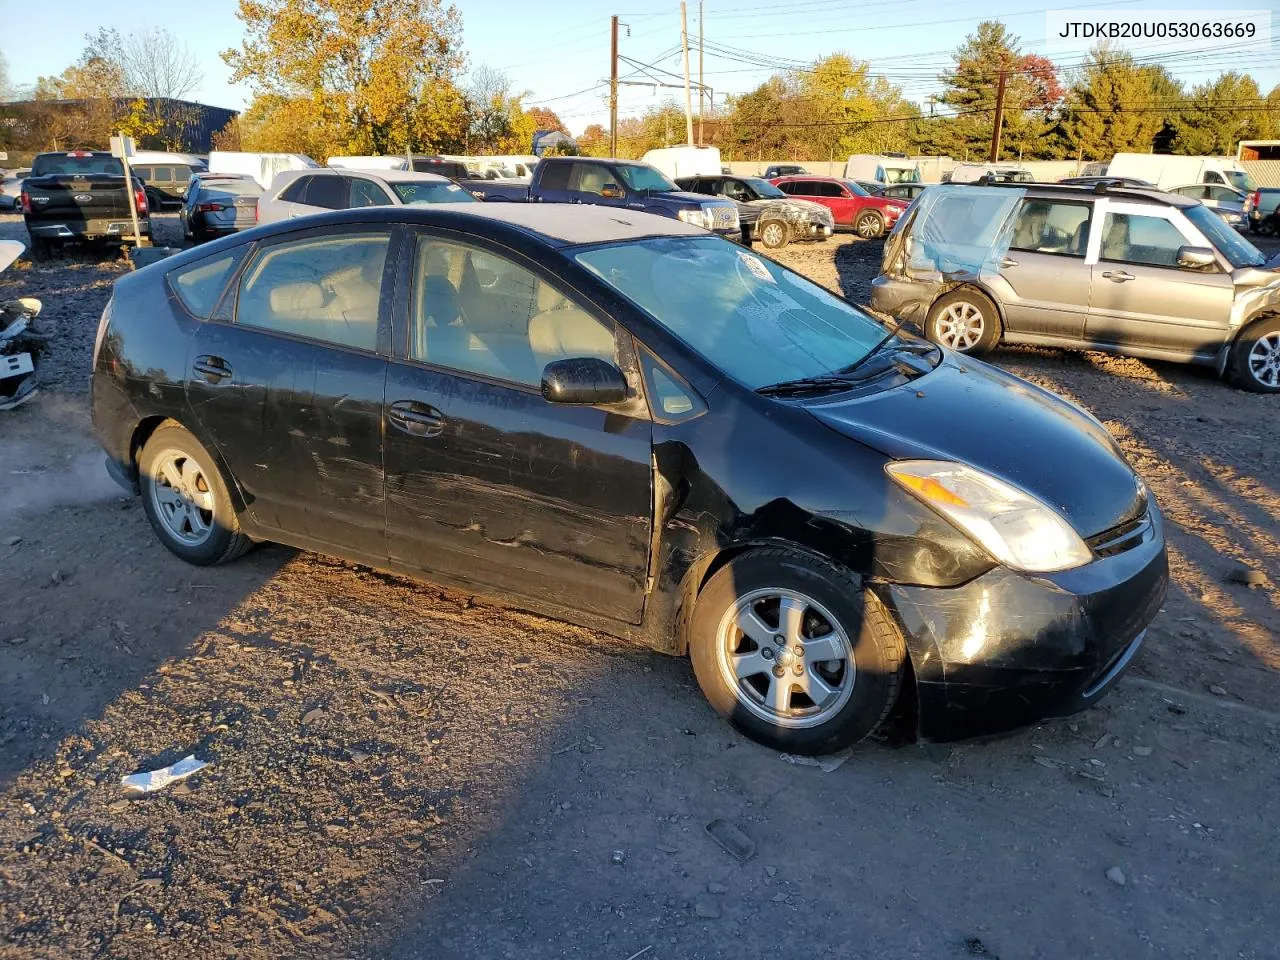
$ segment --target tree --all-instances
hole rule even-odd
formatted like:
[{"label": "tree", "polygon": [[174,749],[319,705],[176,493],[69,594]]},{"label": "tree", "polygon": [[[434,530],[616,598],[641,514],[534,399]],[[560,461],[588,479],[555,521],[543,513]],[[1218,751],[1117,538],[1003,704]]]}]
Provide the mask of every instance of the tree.
[{"label": "tree", "polygon": [[511,97],[509,77],[504,73],[481,64],[472,72],[466,95],[469,109],[468,131],[469,149],[483,150],[494,149],[499,142],[511,135],[513,105],[518,111],[520,96]]},{"label": "tree", "polygon": [[609,133],[601,124],[589,124],[581,136],[577,138],[580,155],[594,157],[605,157],[609,155],[610,141]]},{"label": "tree", "polygon": [[830,160],[855,153],[897,150],[907,146],[908,126],[893,118],[919,115],[918,107],[904,100],[900,89],[882,78],[870,78],[868,63],[853,61],[847,54],[834,54],[816,61],[811,69],[797,73],[791,85],[796,90],[797,114],[805,125],[798,128],[790,139],[812,158]]},{"label": "tree", "polygon": [[[270,106],[277,111],[286,103],[288,116],[296,120],[308,114],[333,152],[397,154],[407,148],[434,151],[463,146],[468,124],[466,101],[455,83],[465,60],[460,47],[461,18],[456,9],[437,0],[240,0],[237,15],[246,27],[241,48],[224,51],[223,58],[232,69],[231,82],[248,82],[256,93],[277,98]],[[309,105],[304,111],[298,102],[304,99]]]},{"label": "tree", "polygon": [[1215,81],[1195,87],[1184,103],[1178,117],[1174,151],[1181,154],[1204,155],[1234,155],[1240,139],[1254,139],[1264,102],[1256,82],[1248,75],[1230,71],[1219,76]]},{"label": "tree", "polygon": [[788,129],[783,125],[793,99],[783,77],[774,76],[749,93],[728,97],[727,113],[722,134],[722,146],[728,154],[741,159],[761,159],[786,155],[788,143]]},{"label": "tree", "polygon": [[955,121],[945,126],[952,140],[943,145],[955,155],[986,154],[991,140],[998,83],[1001,73],[1005,76],[1005,92],[1002,152],[1015,156],[1026,152],[1036,155],[1044,148],[1046,135],[1052,127],[1052,111],[1063,95],[1054,66],[1046,57],[1021,54],[1019,39],[1008,32],[1003,23],[985,20],[953,54],[955,68],[939,77],[947,88],[939,100],[956,111]]},{"label": "tree", "polygon": [[224,151],[239,151],[243,150],[241,123],[239,117],[233,117],[229,122],[211,136],[212,149]]},{"label": "tree", "polygon": [[1165,114],[1157,110],[1157,96],[1153,88],[1154,77],[1136,66],[1131,54],[1106,43],[1094,46],[1069,92],[1064,108],[1062,131],[1067,155],[1087,160],[1107,160],[1116,152],[1150,152],[1154,139],[1165,123]]},{"label": "tree", "polygon": [[1255,135],[1257,139],[1280,139],[1280,83],[1270,91],[1266,99],[1265,109],[1257,118]]},{"label": "tree", "polygon": [[188,47],[163,28],[152,28],[129,36],[120,46],[120,54],[129,93],[150,98],[184,99],[202,84],[203,74],[194,55]]},{"label": "tree", "polygon": [[0,52],[0,102],[6,102],[12,99],[14,92],[10,77],[8,61],[2,52]]},{"label": "tree", "polygon": [[530,108],[526,111],[533,119],[539,132],[557,131],[569,136],[568,129],[557,115],[550,109],[535,106]]}]

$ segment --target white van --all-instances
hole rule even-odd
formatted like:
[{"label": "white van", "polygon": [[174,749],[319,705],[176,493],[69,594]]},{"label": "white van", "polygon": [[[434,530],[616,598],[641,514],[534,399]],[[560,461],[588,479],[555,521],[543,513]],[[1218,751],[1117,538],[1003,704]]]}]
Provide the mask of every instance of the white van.
[{"label": "white van", "polygon": [[285,170],[319,168],[319,164],[309,157],[300,154],[229,151],[215,151],[209,153],[208,164],[208,171],[212,173],[234,173],[251,177],[265,189],[269,187],[276,174]]},{"label": "white van", "polygon": [[147,164],[159,164],[184,165],[191,168],[192,172],[200,172],[205,170],[206,165],[204,157],[195,154],[144,150],[135,150],[129,159],[130,165]]},{"label": "white van", "polygon": [[918,163],[910,158],[863,154],[849,156],[844,171],[844,179],[873,181],[886,184],[907,183],[918,183],[922,180]]},{"label": "white van", "polygon": [[641,159],[673,179],[697,176],[719,176],[722,172],[719,148],[710,147],[680,146],[651,150],[646,152]]},{"label": "white van", "polygon": [[1000,182],[1027,183],[1035,182],[1035,177],[1027,170],[1015,164],[997,163],[962,163],[955,166],[946,179],[952,183],[974,183],[987,177]]},{"label": "white van", "polygon": [[1200,183],[1224,184],[1244,193],[1252,193],[1258,187],[1235,158],[1207,156],[1182,156],[1130,153],[1117,153],[1108,165],[1106,175],[1143,179],[1162,189]]},{"label": "white van", "polygon": [[403,156],[335,156],[327,158],[326,167],[342,169],[383,170],[406,170],[408,166],[408,160]]}]

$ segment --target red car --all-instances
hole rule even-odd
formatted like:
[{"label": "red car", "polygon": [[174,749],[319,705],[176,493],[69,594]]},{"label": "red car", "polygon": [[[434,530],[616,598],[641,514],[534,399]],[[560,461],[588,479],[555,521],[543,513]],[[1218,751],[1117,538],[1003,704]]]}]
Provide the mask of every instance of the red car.
[{"label": "red car", "polygon": [[832,212],[837,228],[843,227],[852,228],[862,239],[875,239],[890,231],[909,203],[901,199],[873,196],[852,181],[833,177],[811,176],[788,176],[775,178],[771,182],[788,195],[814,201],[828,207]]}]

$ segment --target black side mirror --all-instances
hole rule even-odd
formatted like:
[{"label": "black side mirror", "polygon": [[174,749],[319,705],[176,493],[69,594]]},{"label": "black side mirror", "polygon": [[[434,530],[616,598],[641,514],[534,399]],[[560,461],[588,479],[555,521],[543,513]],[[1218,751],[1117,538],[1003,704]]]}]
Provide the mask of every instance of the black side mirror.
[{"label": "black side mirror", "polygon": [[624,197],[624,192],[621,187],[613,183],[606,183],[601,190],[601,194],[604,198],[611,199],[620,199]]},{"label": "black side mirror", "polygon": [[580,357],[554,361],[546,365],[542,374],[541,393],[548,402],[577,405],[608,405],[622,402],[627,399],[627,385],[624,375],[614,364],[596,357]]},{"label": "black side mirror", "polygon": [[1194,270],[1206,270],[1215,266],[1217,261],[1213,249],[1205,247],[1183,246],[1177,250],[1177,263],[1179,267]]}]

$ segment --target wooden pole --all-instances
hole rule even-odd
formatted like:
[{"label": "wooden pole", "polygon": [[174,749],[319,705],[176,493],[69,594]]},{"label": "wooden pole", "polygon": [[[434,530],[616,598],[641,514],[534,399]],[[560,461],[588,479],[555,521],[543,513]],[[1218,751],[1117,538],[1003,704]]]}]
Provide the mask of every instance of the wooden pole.
[{"label": "wooden pole", "polygon": [[686,3],[681,1],[681,42],[683,58],[685,98],[686,130],[686,143],[690,145],[694,144],[691,96],[689,46],[688,44]]},{"label": "wooden pole", "polygon": [[610,108],[610,157],[617,157],[618,92],[618,31],[619,21],[617,15],[612,15],[611,21]]},{"label": "wooden pole", "polygon": [[1005,95],[1006,77],[1006,71],[1002,69],[999,74],[997,89],[995,111],[989,160],[994,163],[999,161]]}]

